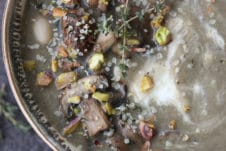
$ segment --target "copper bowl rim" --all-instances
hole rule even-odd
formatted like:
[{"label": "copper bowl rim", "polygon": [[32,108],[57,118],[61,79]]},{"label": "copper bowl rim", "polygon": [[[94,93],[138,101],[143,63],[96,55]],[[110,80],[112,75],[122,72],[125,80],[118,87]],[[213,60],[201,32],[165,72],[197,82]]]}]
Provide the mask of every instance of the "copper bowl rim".
[{"label": "copper bowl rim", "polygon": [[2,23],[2,45],[3,59],[9,83],[14,96],[19,107],[25,117],[29,123],[35,131],[48,146],[55,151],[59,151],[58,147],[51,142],[49,136],[46,136],[40,128],[35,125],[34,119],[32,119],[32,115],[28,112],[28,110],[25,106],[22,95],[21,96],[20,90],[17,84],[16,83],[16,79],[14,74],[13,71],[12,61],[10,56],[9,39],[9,32],[10,16],[12,13],[13,0],[7,0],[5,6]]}]

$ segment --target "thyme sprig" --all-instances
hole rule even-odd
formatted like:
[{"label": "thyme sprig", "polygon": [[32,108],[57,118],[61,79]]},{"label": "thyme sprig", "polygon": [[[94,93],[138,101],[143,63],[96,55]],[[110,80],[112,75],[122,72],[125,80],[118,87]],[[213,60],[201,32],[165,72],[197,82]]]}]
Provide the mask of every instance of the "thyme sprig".
[{"label": "thyme sprig", "polygon": [[[15,116],[16,116],[17,107],[5,101],[4,99],[5,95],[6,97],[5,84],[2,84],[1,88],[0,89],[0,116],[4,117],[5,118],[16,127],[23,131],[23,132],[27,132],[30,128],[30,126],[26,125],[20,121],[17,120]],[[2,133],[1,131],[0,133]],[[1,135],[0,137],[2,137]]]},{"label": "thyme sprig", "polygon": [[116,37],[122,40],[121,45],[120,43],[121,58],[119,66],[121,70],[122,75],[126,77],[127,71],[129,68],[126,62],[126,53],[129,49],[129,47],[127,45],[127,39],[129,38],[130,34],[129,32],[132,27],[131,27],[130,23],[135,20],[138,19],[140,20],[138,21],[143,21],[146,14],[152,14],[150,13],[157,14],[162,13],[166,5],[165,4],[165,0],[156,0],[154,4],[151,7],[149,6],[143,9],[141,9],[141,11],[136,12],[134,16],[131,17],[130,14],[130,10],[128,6],[129,4],[129,0],[126,0],[125,3],[120,6],[120,12],[118,18],[116,16],[116,18],[111,15],[110,17],[102,21],[98,26],[98,32],[105,33],[103,34],[107,34],[111,31],[114,31]]}]

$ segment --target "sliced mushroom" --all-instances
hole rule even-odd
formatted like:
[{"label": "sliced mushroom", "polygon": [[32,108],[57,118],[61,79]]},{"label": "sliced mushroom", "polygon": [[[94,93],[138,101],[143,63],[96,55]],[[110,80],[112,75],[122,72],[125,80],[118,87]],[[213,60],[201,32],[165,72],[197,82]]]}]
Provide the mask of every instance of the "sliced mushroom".
[{"label": "sliced mushroom", "polygon": [[110,127],[110,123],[107,118],[103,110],[96,100],[92,99],[88,100],[84,100],[80,105],[81,109],[82,109],[82,113],[85,119],[85,123],[88,131],[89,136],[94,136],[99,132],[108,129]]}]

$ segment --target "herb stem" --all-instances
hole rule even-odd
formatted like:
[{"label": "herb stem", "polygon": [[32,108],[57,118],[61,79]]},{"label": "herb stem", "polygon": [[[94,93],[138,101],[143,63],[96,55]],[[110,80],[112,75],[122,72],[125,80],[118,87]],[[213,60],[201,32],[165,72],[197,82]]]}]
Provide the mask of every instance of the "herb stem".
[{"label": "herb stem", "polygon": [[[120,31],[121,29],[132,21],[138,18],[137,14],[136,16],[131,17],[131,18],[123,23],[119,28]],[[146,13],[150,13],[150,12],[154,11],[154,8],[151,8],[145,11],[145,15]]]}]

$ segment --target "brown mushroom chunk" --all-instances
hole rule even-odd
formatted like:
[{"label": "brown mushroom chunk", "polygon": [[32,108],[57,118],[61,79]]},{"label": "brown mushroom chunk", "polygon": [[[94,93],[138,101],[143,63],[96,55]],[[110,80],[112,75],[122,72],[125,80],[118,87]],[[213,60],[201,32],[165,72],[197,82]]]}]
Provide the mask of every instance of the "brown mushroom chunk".
[{"label": "brown mushroom chunk", "polygon": [[96,29],[96,26],[94,22],[89,20],[91,19],[88,16],[88,20],[84,18],[87,17],[87,13],[84,12],[80,10],[76,10],[72,11],[62,18],[62,22],[63,38],[64,42],[69,50],[78,50],[82,52],[87,52],[87,51],[92,49],[94,44],[93,43],[95,40],[94,30]]},{"label": "brown mushroom chunk", "polygon": [[82,110],[83,115],[85,119],[85,123],[88,131],[89,136],[94,136],[99,132],[108,129],[110,127],[110,123],[107,118],[103,110],[96,100],[92,99],[88,100],[84,100],[80,105],[80,106]]}]

